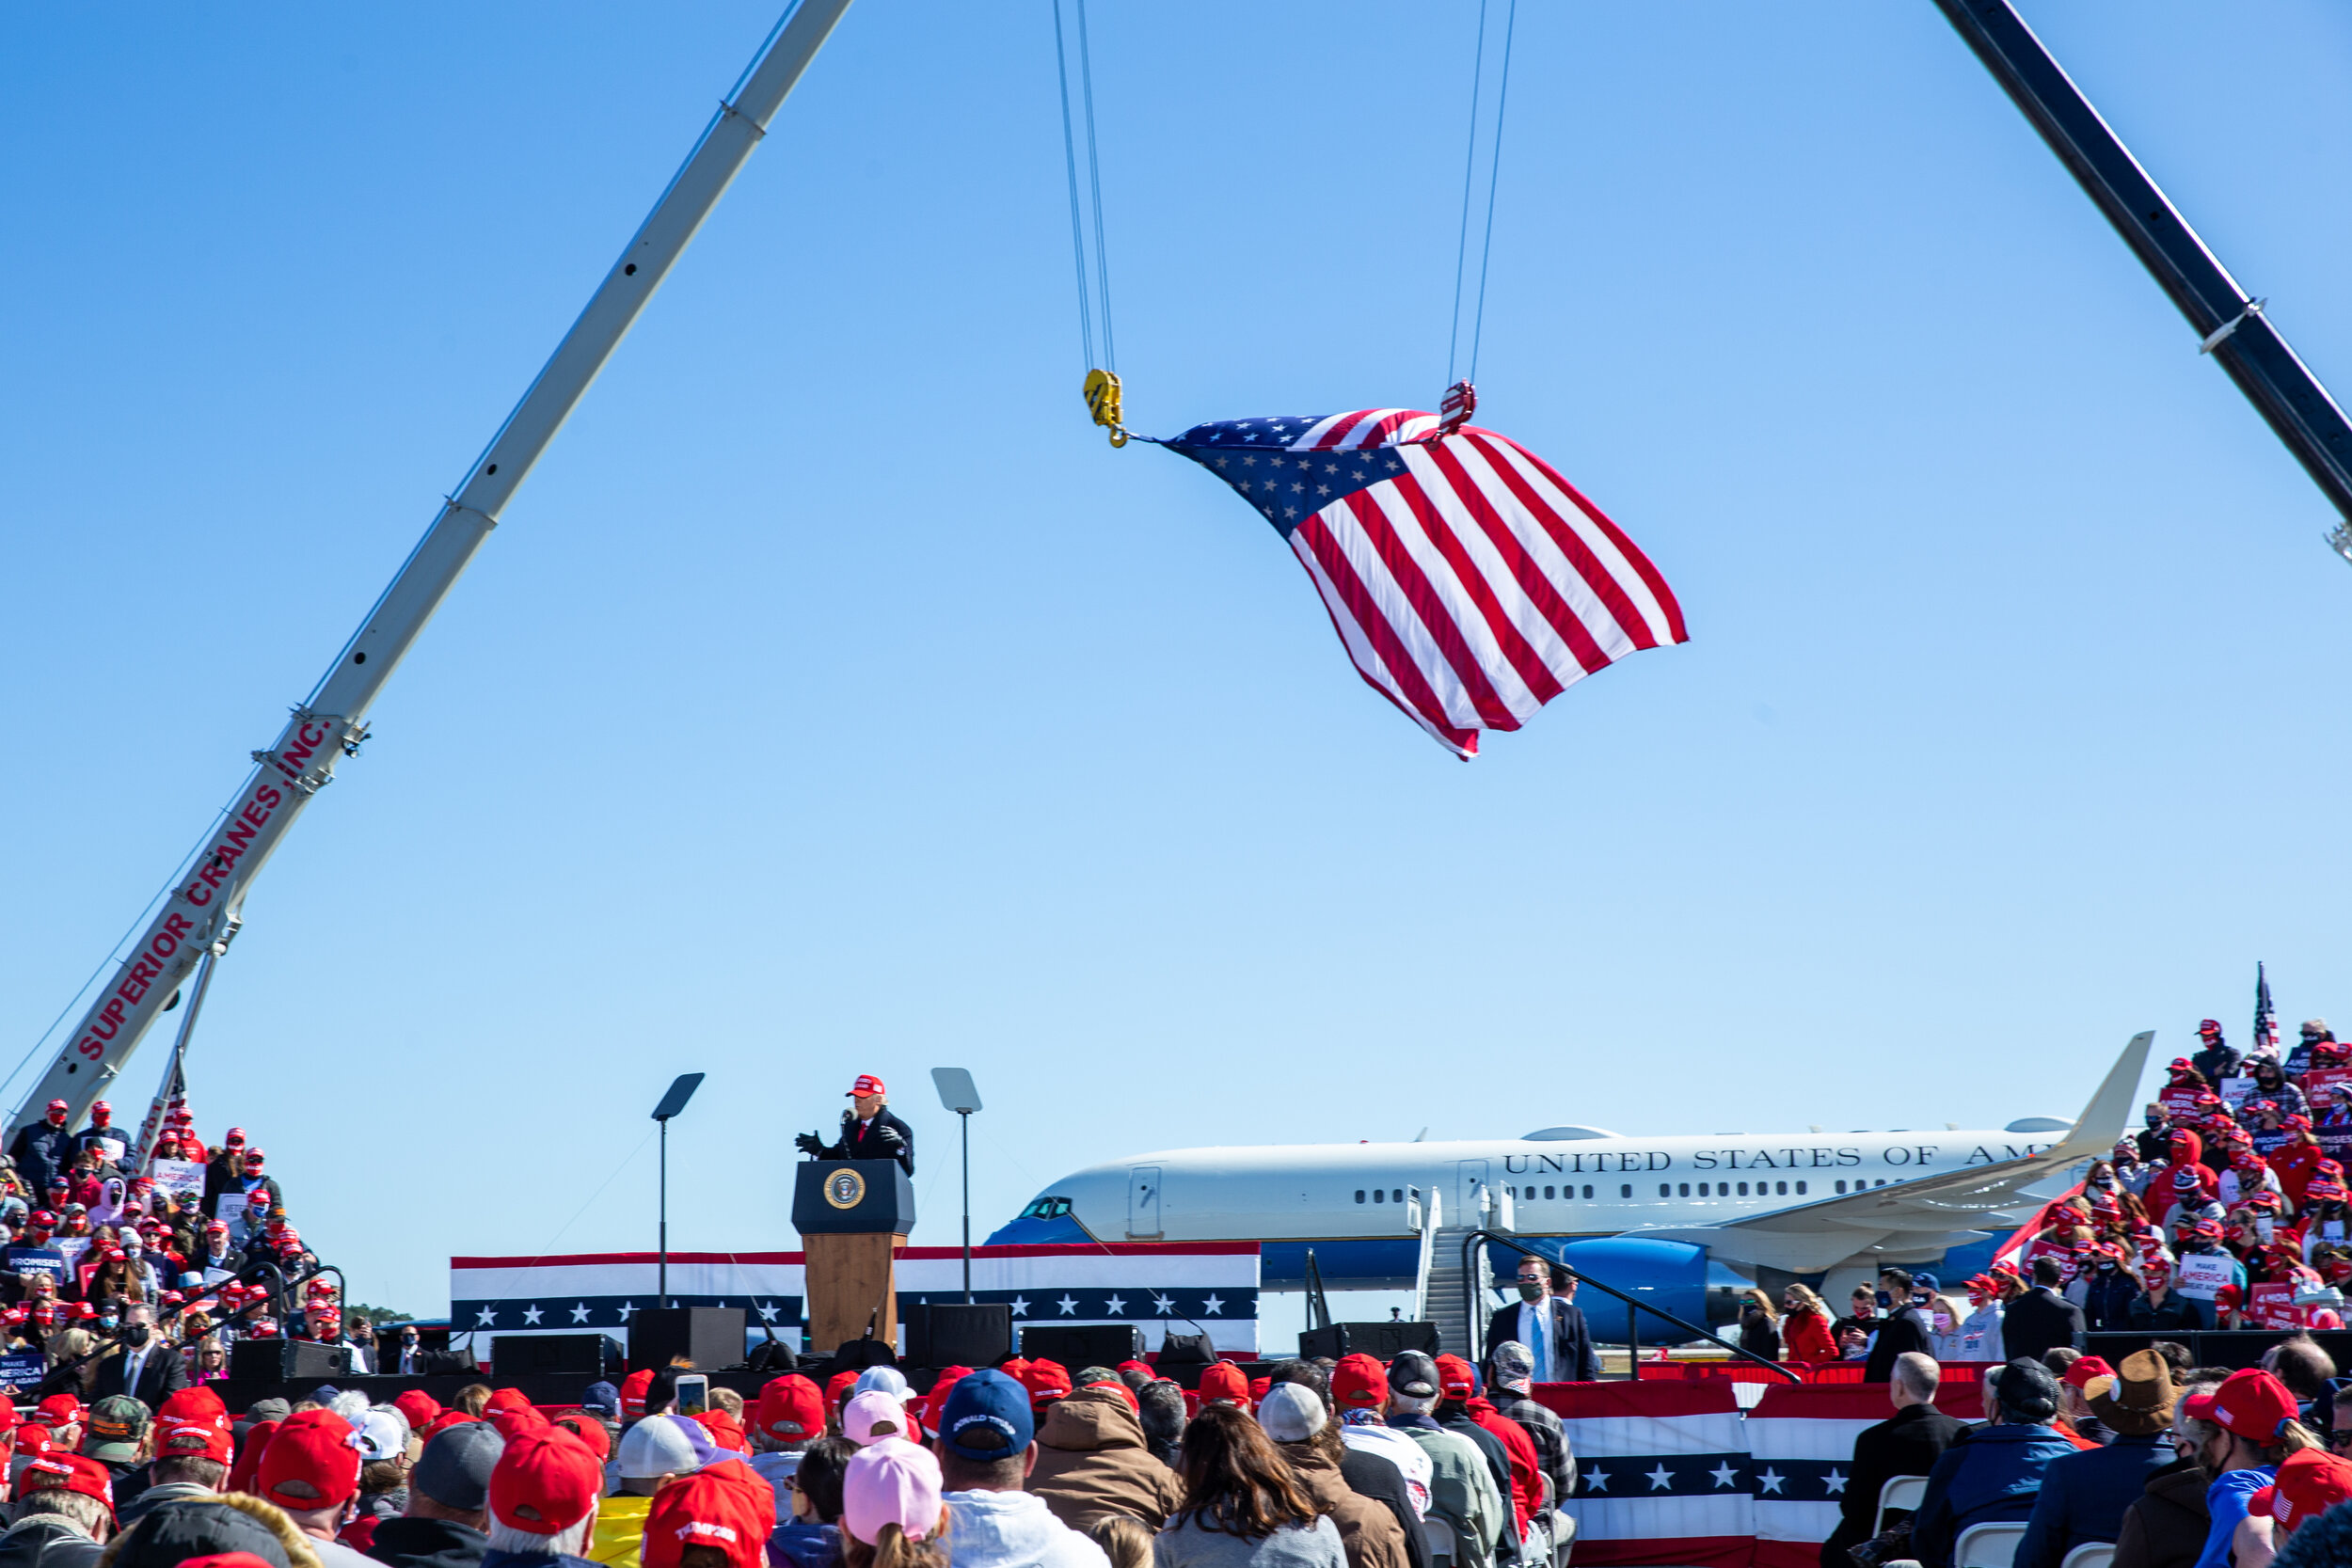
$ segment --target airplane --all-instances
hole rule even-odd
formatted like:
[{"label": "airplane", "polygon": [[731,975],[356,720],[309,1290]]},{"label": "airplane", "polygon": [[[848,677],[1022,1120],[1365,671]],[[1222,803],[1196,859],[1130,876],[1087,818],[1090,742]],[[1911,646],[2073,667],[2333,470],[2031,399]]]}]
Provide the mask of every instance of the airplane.
[{"label": "airplane", "polygon": [[1194,1148],[1148,1152],[1084,1168],[1053,1182],[987,1241],[992,1244],[1099,1242],[1259,1241],[1263,1289],[1303,1290],[1309,1252],[1327,1290],[1403,1290],[1416,1287],[1423,1247],[1438,1228],[1484,1224],[1596,1280],[1637,1294],[1694,1323],[1725,1322],[1726,1290],[1756,1284],[1775,1293],[1792,1279],[1834,1290],[1891,1265],[1933,1268],[1947,1290],[1986,1266],[1999,1240],[2064,1185],[2052,1180],[2109,1151],[2125,1132],[2154,1034],[2136,1034],[2074,1123],[2029,1117],[1999,1129],[1631,1137],[1580,1124],[1543,1128],[1518,1139]]}]

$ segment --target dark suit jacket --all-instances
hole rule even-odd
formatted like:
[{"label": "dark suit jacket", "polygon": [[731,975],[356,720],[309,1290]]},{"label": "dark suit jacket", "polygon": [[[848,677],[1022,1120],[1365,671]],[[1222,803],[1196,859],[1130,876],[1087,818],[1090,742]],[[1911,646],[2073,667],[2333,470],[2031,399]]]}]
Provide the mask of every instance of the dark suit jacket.
[{"label": "dark suit jacket", "polygon": [[1926,1476],[1965,1424],[1928,1405],[1907,1405],[1888,1420],[1865,1430],[1856,1439],[1852,1465],[1842,1495],[1840,1523],[1820,1550],[1821,1568],[1853,1568],[1847,1549],[1869,1537],[1881,1493],[1888,1480],[1902,1476]]},{"label": "dark suit jacket", "polygon": [[151,1339],[135,1387],[126,1389],[123,1383],[128,1351],[110,1354],[97,1364],[92,1389],[92,1401],[128,1392],[154,1410],[171,1394],[191,1386],[185,1363],[177,1349]]},{"label": "dark suit jacket", "polygon": [[1880,1322],[1866,1362],[1864,1379],[1865,1383],[1883,1384],[1892,1382],[1894,1361],[1904,1353],[1931,1354],[1930,1342],[1916,1317],[1906,1309],[1897,1311]]},{"label": "dark suit jacket", "polygon": [[2058,1460],[2047,1469],[2025,1536],[2014,1556],[2014,1568],[2059,1568],[2068,1551],[2086,1543],[2114,1543],[2126,1511],[2141,1498],[2153,1473],[2177,1460],[2171,1442],[2162,1437],[2120,1435],[2109,1444]]},{"label": "dark suit jacket", "polygon": [[[1579,1307],[1557,1296],[1548,1296],[1545,1301],[1551,1313],[1551,1325],[1561,1365],[1568,1371],[1570,1381],[1598,1381],[1600,1369],[1588,1326]],[[1491,1369],[1493,1353],[1502,1344],[1513,1340],[1527,1341],[1518,1333],[1521,1309],[1528,1304],[1516,1302],[1498,1310],[1489,1321],[1485,1350],[1486,1364]]]},{"label": "dark suit jacket", "polygon": [[2008,1357],[2040,1359],[2049,1349],[2065,1347],[2081,1350],[2085,1345],[2086,1324],[2082,1309],[2045,1287],[2038,1287],[2008,1305],[2002,1319],[2002,1343]]}]

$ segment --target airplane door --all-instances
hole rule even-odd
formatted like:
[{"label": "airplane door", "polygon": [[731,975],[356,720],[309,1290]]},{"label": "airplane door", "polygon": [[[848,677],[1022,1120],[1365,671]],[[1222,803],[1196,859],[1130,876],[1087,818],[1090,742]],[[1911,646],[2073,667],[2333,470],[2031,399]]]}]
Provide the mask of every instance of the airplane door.
[{"label": "airplane door", "polygon": [[1488,1162],[1485,1160],[1457,1161],[1454,1199],[1446,1205],[1447,1223],[1456,1226],[1473,1226],[1477,1224],[1479,1192],[1487,1182]]},{"label": "airplane door", "polygon": [[1161,1185],[1162,1168],[1155,1165],[1141,1165],[1131,1168],[1128,1200],[1127,1235],[1132,1239],[1158,1239],[1163,1233],[1161,1215]]}]

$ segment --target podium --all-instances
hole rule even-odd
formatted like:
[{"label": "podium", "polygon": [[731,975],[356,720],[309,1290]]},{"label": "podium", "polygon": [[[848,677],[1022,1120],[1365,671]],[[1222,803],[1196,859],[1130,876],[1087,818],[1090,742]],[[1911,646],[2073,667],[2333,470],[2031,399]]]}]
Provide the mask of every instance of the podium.
[{"label": "podium", "polygon": [[913,1185],[896,1160],[867,1161],[804,1161],[797,1165],[791,1221],[802,1236],[805,1263],[804,1294],[808,1349],[816,1355],[830,1355],[844,1343],[865,1337],[871,1323],[873,1338],[895,1349],[898,1324],[893,1259],[916,1220]]}]

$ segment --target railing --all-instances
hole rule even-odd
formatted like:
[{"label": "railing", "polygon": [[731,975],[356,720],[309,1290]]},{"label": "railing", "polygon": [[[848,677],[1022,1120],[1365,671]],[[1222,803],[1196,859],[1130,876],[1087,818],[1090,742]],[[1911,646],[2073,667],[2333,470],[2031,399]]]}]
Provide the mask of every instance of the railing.
[{"label": "railing", "polygon": [[[1793,1384],[1804,1384],[1804,1377],[1781,1364],[1754,1354],[1651,1304],[1640,1300],[1572,1267],[1566,1271],[1575,1278],[1626,1304],[1628,1320],[1629,1381],[1640,1378],[1638,1313],[1645,1312],[1771,1370]],[[1464,1236],[1462,1260],[1466,1333],[1475,1340],[1479,1324],[1476,1275],[1472,1263],[1472,1247],[1482,1250],[1488,1244],[1501,1244],[1525,1257],[1536,1258],[1548,1267],[1565,1265],[1517,1241],[1482,1229],[1473,1229]]]}]

